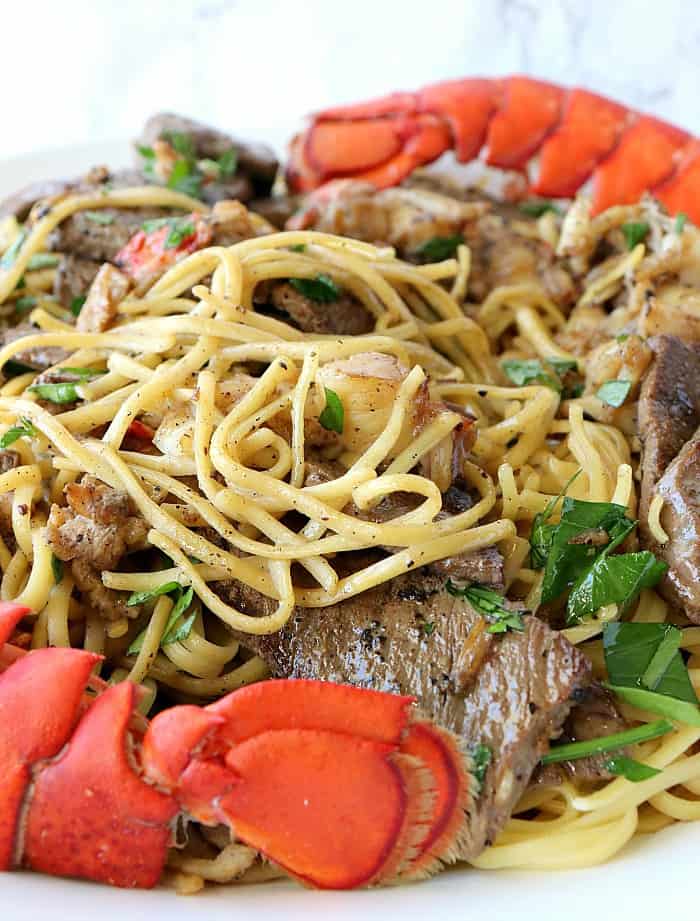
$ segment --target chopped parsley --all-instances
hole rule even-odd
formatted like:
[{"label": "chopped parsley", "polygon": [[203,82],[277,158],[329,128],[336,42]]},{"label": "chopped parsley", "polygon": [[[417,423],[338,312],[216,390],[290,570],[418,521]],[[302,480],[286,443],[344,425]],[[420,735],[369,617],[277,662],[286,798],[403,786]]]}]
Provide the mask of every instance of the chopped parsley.
[{"label": "chopped parsley", "polygon": [[634,524],[630,529],[611,542],[596,559],[590,568],[572,588],[567,604],[568,622],[578,622],[607,605],[616,604],[621,612],[626,612],[643,589],[654,587],[667,571],[668,565],[654,556],[650,551],[612,555],[611,551],[634,528]]},{"label": "chopped parsley", "polygon": [[69,309],[74,316],[79,316],[82,309],[87,299],[86,295],[75,296],[71,301]]},{"label": "chopped parsley", "polygon": [[206,173],[214,178],[218,181],[222,181],[230,178],[235,174],[238,164],[238,155],[236,150],[232,148],[225,152],[217,159],[211,159],[207,158],[199,161],[199,167]]},{"label": "chopped parsley", "polygon": [[15,305],[15,309],[20,313],[25,313],[33,309],[37,303],[37,297],[29,295],[24,295],[16,300]]},{"label": "chopped parsley", "polygon": [[32,438],[37,435],[37,431],[29,418],[22,417],[17,424],[8,429],[0,438],[0,449],[5,449],[9,447],[18,440],[23,437]]},{"label": "chopped parsley", "polygon": [[190,217],[174,217],[149,220],[142,223],[142,228],[146,234],[150,234],[156,232],[164,227],[170,228],[164,243],[164,249],[170,249],[179,247],[185,240],[195,235],[196,228],[194,223]]},{"label": "chopped parsley", "polygon": [[325,407],[319,417],[319,422],[324,429],[342,434],[344,425],[344,408],[341,400],[337,393],[330,388],[324,387],[326,403]]},{"label": "chopped parsley", "polygon": [[697,705],[698,701],[679,648],[681,639],[681,631],[673,625],[660,623],[645,623],[616,622],[605,625],[603,640],[606,666],[610,683],[620,687],[641,688]]},{"label": "chopped parsley", "polygon": [[445,587],[448,593],[454,596],[466,599],[489,622],[488,633],[504,633],[508,631],[523,632],[525,628],[522,618],[524,611],[510,609],[505,606],[506,600],[503,596],[492,590],[481,586],[471,585],[461,588],[457,586],[448,578]]},{"label": "chopped parsley", "polygon": [[112,224],[115,220],[114,216],[103,211],[85,211],[84,214],[85,218],[94,223],[106,226]]},{"label": "chopped parsley", "polygon": [[423,632],[426,636],[430,636],[434,633],[436,626],[436,622],[423,622],[422,627]]},{"label": "chopped parsley", "polygon": [[76,383],[72,382],[62,382],[58,383],[47,383],[31,385],[28,390],[36,393],[40,398],[53,403],[60,404],[67,404],[72,403],[80,399],[76,389]]},{"label": "chopped parsley", "polygon": [[288,247],[290,251],[300,253],[306,250],[306,244],[295,244]]},{"label": "chopped parsley", "polygon": [[481,743],[472,747],[470,752],[473,764],[472,771],[472,775],[478,785],[478,793],[483,786],[484,778],[492,759],[492,752],[489,747]]},{"label": "chopped parsley", "polygon": [[30,257],[27,267],[28,271],[42,270],[43,269],[56,267],[59,263],[60,257],[57,255],[49,253],[39,253]]},{"label": "chopped parsley", "polygon": [[631,222],[623,224],[620,228],[625,239],[627,249],[631,251],[640,243],[644,242],[650,230],[649,224],[645,222]]},{"label": "chopped parsley", "polygon": [[340,290],[332,278],[328,275],[324,273],[320,273],[314,279],[306,278],[294,278],[290,279],[291,286],[304,296],[314,301],[321,303],[328,303],[336,301],[340,296]]},{"label": "chopped parsley", "polygon": [[436,236],[428,240],[424,243],[416,250],[416,254],[426,262],[431,263],[444,261],[455,256],[459,245],[464,244],[464,237],[460,234],[449,236]]},{"label": "chopped parsley", "polygon": [[[155,590],[133,593],[127,601],[128,605],[140,604],[161,595],[177,592],[178,594],[162,634],[160,642],[161,647],[187,639],[191,632],[196,616],[196,611],[191,614],[178,625],[178,621],[185,615],[192,602],[194,595],[192,585],[183,592],[181,584],[177,582],[164,583]],[[142,647],[147,630],[142,630],[127,649],[127,655],[134,655],[139,653]]]},{"label": "chopped parsley", "polygon": [[680,235],[683,231],[685,227],[688,220],[687,214],[681,211],[676,215],[674,227],[676,233]]},{"label": "chopped parsley", "polygon": [[554,746],[541,758],[541,763],[546,764],[564,761],[576,760],[598,754],[621,749],[629,745],[651,740],[659,737],[673,730],[673,725],[670,721],[663,719],[651,723],[599,738]]},{"label": "chopped parsley", "polygon": [[555,527],[547,523],[553,513],[557,502],[565,496],[570,486],[583,470],[579,468],[566,483],[558,496],[552,497],[543,511],[534,516],[530,539],[531,551],[531,563],[534,569],[542,569],[545,565],[550,548]]},{"label": "chopped parsley", "polygon": [[547,212],[551,212],[559,215],[561,212],[557,205],[550,200],[540,199],[535,199],[520,203],[519,210],[523,213],[531,217],[538,218]]},{"label": "chopped parsley", "polygon": [[194,163],[184,157],[176,160],[173,166],[169,177],[167,181],[167,187],[190,197],[197,198],[201,197],[202,185],[202,176],[197,173]]},{"label": "chopped parsley", "polygon": [[546,360],[546,364],[551,368],[554,374],[547,371],[538,359],[515,359],[507,360],[502,363],[503,370],[508,379],[517,386],[526,386],[533,383],[537,383],[547,386],[560,393],[564,399],[580,396],[582,385],[576,384],[572,387],[563,387],[562,378],[578,369],[577,360],[553,357]]},{"label": "chopped parsley", "polygon": [[52,554],[51,565],[53,575],[55,584],[59,584],[62,581],[64,569],[63,562],[54,554]]},{"label": "chopped parsley", "polygon": [[596,394],[597,398],[611,407],[618,408],[623,405],[631,389],[631,381],[627,380],[610,380],[601,385]]}]

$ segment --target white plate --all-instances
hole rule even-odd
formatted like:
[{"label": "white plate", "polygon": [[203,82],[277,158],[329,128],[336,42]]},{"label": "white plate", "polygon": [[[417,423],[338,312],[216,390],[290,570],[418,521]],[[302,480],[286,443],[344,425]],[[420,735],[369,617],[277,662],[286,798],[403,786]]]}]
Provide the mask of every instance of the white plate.
[{"label": "white plate", "polygon": [[[639,839],[606,865],[575,871],[535,872],[486,872],[469,869],[452,870],[422,884],[356,893],[318,893],[287,882],[245,887],[212,888],[196,896],[180,897],[169,891],[128,891],[23,873],[0,875],[0,918],[4,921],[32,921],[44,916],[51,921],[75,921],[95,917],[102,921],[122,921],[126,918],[162,918],[171,921],[229,921],[233,918],[257,918],[273,921],[307,921],[311,918],[339,921],[389,921],[397,917],[404,921],[464,921],[592,921],[700,921],[700,903],[693,891],[700,840],[700,827],[679,825],[653,836]],[[128,165],[130,158],[128,144],[116,141],[34,154],[0,162],[0,198],[35,180],[79,175],[95,164]]]}]

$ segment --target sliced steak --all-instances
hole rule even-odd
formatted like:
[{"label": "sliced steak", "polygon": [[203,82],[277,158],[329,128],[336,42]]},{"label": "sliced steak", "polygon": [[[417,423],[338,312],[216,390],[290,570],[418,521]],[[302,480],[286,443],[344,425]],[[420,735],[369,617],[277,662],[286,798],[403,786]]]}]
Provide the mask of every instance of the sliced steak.
[{"label": "sliced steak", "polygon": [[638,409],[640,434],[643,446],[640,515],[641,521],[640,528],[644,534],[647,511],[653,488],[686,442],[693,436],[700,423],[700,344],[691,344],[673,336],[659,336],[648,341],[656,355],[642,385]]},{"label": "sliced steak", "polygon": [[101,266],[98,262],[68,254],[63,256],[58,266],[54,283],[54,294],[65,308],[70,308],[77,298],[86,297],[90,287]]},{"label": "sliced steak", "polygon": [[92,210],[79,211],[62,222],[50,236],[49,245],[51,249],[99,262],[112,261],[133,235],[141,229],[144,221],[169,216],[172,212],[159,208],[139,208],[127,209],[105,208],[98,212],[104,219],[111,218],[110,223],[105,223],[94,220]]},{"label": "sliced steak", "polygon": [[[525,631],[496,636],[486,633],[487,642],[481,643],[485,620],[463,600],[445,593],[442,579],[417,572],[397,578],[355,598],[324,609],[297,609],[283,630],[271,636],[241,636],[240,640],[264,659],[275,676],[320,679],[415,695],[421,708],[441,724],[464,737],[470,745],[486,744],[492,756],[473,815],[469,836],[459,854],[463,859],[474,856],[493,840],[507,820],[551,738],[557,736],[570,710],[571,698],[590,683],[590,666],[584,655],[535,617],[524,617]],[[236,583],[225,584],[229,601],[249,613],[263,613],[268,608],[265,599]],[[463,695],[453,689],[465,646],[480,646],[480,659],[472,664],[472,679]]]},{"label": "sliced steak", "polygon": [[[42,371],[64,360],[69,355],[64,349],[54,346],[35,346],[34,348],[23,350],[14,355],[14,360],[30,367],[38,371]],[[16,326],[4,329],[1,334],[2,346],[28,336],[40,335],[42,331],[28,323],[21,323]]]},{"label": "sliced steak", "polygon": [[370,332],[374,327],[374,319],[364,306],[354,299],[344,294],[334,301],[321,303],[303,295],[287,282],[281,282],[271,286],[269,293],[271,306],[286,317],[291,324],[304,332],[315,334],[357,335]]},{"label": "sliced steak", "polygon": [[[612,694],[599,684],[594,682],[578,696],[576,705],[572,708],[563,728],[561,740],[569,742],[587,741],[624,731],[631,727],[619,711]],[[569,777],[578,783],[589,784],[609,780],[612,776],[605,766],[611,754],[601,754],[580,759],[547,765],[537,769],[534,781],[546,785],[559,785]]]},{"label": "sliced steak", "polygon": [[35,203],[40,200],[64,194],[70,190],[73,184],[64,180],[45,180],[30,184],[0,201],[0,218],[13,215],[20,221],[24,220]]},{"label": "sliced steak", "polygon": [[499,589],[504,588],[504,562],[502,554],[494,546],[449,557],[431,564],[431,569],[441,575],[458,581],[473,582]]},{"label": "sliced steak", "polygon": [[[668,563],[670,569],[660,584],[660,591],[671,604],[683,610],[692,621],[700,621],[700,344],[690,344],[672,336],[661,336],[649,341],[655,353],[655,360],[643,384],[639,404],[639,427],[643,445],[640,511],[640,535],[642,544]],[[648,512],[651,501],[656,494],[664,499],[660,520],[669,540],[659,545],[649,529]]]},{"label": "sliced steak", "polygon": [[278,161],[271,149],[263,145],[244,142],[217,130],[190,119],[171,113],[158,113],[148,119],[137,142],[138,146],[152,147],[155,142],[168,139],[175,135],[185,135],[191,142],[197,160],[216,160],[229,151],[234,150],[237,158],[237,169],[229,180],[207,184],[204,188],[205,200],[212,202],[228,198],[237,198],[246,201],[255,196],[267,196],[277,173]]},{"label": "sliced steak", "polygon": [[700,623],[700,428],[693,437],[685,444],[657,484],[652,494],[661,496],[664,502],[660,516],[660,522],[669,539],[663,544],[656,543],[651,535],[646,535],[645,544],[660,558],[668,564],[669,570],[660,584],[660,591],[669,602],[683,611],[694,623]]}]

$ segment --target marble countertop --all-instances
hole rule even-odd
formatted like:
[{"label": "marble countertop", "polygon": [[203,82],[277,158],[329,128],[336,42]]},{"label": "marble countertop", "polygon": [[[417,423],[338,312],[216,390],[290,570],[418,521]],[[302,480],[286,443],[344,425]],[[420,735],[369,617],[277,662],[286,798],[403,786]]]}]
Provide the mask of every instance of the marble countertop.
[{"label": "marble countertop", "polygon": [[173,109],[219,125],[243,137],[270,141],[281,150],[307,111],[336,102],[360,100],[396,89],[412,89],[436,80],[471,75],[501,75],[520,71],[571,85],[583,85],[659,115],[700,134],[700,18],[693,0],[584,0],[432,0],[428,3],[373,0],[300,0],[94,0],[90,4],[76,0],[36,0],[31,4],[12,4],[4,15],[1,66],[3,78],[0,158],[31,150],[134,135],[147,115],[158,109]]}]

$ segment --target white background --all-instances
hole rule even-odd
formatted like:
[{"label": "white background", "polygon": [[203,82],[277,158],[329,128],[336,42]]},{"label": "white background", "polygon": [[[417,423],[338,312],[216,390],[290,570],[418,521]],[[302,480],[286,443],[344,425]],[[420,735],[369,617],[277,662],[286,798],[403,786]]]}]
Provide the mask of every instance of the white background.
[{"label": "white background", "polygon": [[529,72],[567,84],[584,85],[671,119],[700,134],[700,19],[697,0],[390,0],[91,0],[0,0],[0,159],[26,151],[89,141],[133,136],[148,113],[166,107],[209,120],[240,135],[269,141],[281,148],[308,111],[334,102],[359,100],[396,89],[412,89],[440,78]]}]

